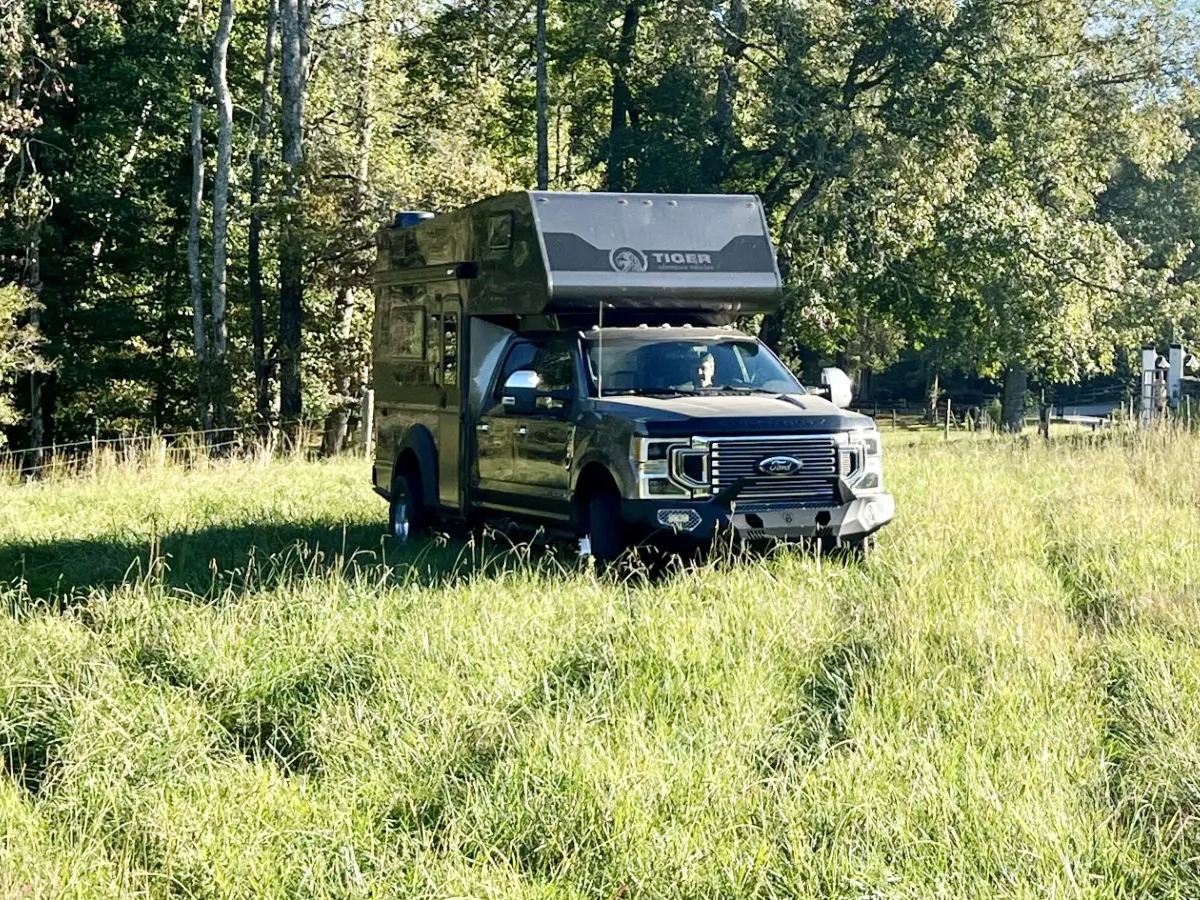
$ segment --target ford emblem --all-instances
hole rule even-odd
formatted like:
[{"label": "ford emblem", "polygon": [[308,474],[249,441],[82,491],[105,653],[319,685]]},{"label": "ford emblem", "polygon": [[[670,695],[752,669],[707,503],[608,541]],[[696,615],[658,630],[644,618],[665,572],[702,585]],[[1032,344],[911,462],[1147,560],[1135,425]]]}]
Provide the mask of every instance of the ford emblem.
[{"label": "ford emblem", "polygon": [[775,476],[783,476],[796,474],[805,466],[801,460],[787,456],[776,456],[761,460],[757,465],[758,470],[763,474]]}]

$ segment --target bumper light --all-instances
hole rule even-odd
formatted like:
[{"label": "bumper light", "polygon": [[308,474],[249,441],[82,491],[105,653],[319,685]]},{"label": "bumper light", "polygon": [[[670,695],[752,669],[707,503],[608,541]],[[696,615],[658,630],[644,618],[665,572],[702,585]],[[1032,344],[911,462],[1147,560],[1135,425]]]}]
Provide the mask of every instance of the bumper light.
[{"label": "bumper light", "polygon": [[695,510],[685,509],[664,509],[657,512],[657,520],[659,525],[670,528],[676,531],[694,531],[701,524],[701,516]]}]

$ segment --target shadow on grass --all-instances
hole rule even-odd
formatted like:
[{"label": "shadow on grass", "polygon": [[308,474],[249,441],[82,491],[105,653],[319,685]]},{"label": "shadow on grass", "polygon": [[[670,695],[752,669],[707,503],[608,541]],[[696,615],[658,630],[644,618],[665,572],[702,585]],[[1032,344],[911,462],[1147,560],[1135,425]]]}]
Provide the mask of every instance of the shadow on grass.
[{"label": "shadow on grass", "polygon": [[464,577],[531,564],[547,554],[546,549],[486,537],[470,541],[441,536],[400,546],[377,524],[342,524],[316,522],[304,524],[255,523],[170,533],[153,540],[107,537],[0,543],[0,586],[10,585],[10,612],[20,613],[23,607],[51,606],[61,608],[82,605],[89,594],[148,579],[174,592],[211,600],[230,590],[270,590],[290,580],[340,575],[388,583],[411,581],[426,585],[447,584]]},{"label": "shadow on grass", "polygon": [[[508,571],[536,569],[563,576],[584,569],[573,543],[520,528],[506,530],[478,529],[468,534],[440,535],[402,545],[387,536],[380,524],[317,522],[302,523],[254,522],[170,533],[151,539],[115,536],[0,543],[0,610],[6,604],[11,615],[42,607],[65,609],[84,605],[90,594],[140,582],[159,584],[171,592],[210,601],[237,591],[268,591],[290,581],[338,576],[362,579],[381,584],[409,583],[445,587],[465,578],[498,575]],[[707,561],[728,564],[769,559],[772,551],[762,546],[656,549],[650,542],[601,574],[613,582],[661,584]]]}]

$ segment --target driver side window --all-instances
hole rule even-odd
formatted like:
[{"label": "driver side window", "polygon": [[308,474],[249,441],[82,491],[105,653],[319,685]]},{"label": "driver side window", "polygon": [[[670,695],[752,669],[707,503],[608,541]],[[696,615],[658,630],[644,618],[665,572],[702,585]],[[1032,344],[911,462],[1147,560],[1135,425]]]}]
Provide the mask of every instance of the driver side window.
[{"label": "driver side window", "polygon": [[512,344],[506,355],[496,383],[494,401],[502,402],[506,383],[515,372],[526,370],[536,372],[539,377],[537,387],[538,394],[537,409],[563,409],[567,401],[562,396],[554,397],[545,395],[574,392],[576,381],[576,364],[571,342],[558,337],[551,336],[538,339],[523,338]]},{"label": "driver side window", "polygon": [[539,350],[538,345],[526,340],[520,340],[512,345],[507,354],[496,383],[494,394],[494,401],[499,402],[503,395],[505,385],[511,375],[518,371],[532,369]]},{"label": "driver side window", "polygon": [[575,370],[570,345],[562,340],[551,340],[542,350],[537,359],[534,367],[540,377],[539,390],[550,391],[564,391],[573,389]]}]

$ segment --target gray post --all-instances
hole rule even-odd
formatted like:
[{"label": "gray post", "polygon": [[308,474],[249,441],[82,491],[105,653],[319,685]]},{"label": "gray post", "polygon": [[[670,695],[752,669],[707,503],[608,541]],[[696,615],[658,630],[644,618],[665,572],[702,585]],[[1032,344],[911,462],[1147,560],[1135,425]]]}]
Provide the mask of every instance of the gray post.
[{"label": "gray post", "polygon": [[1157,358],[1157,351],[1151,346],[1145,346],[1142,351],[1142,358],[1140,392],[1140,424],[1144,429],[1153,424],[1155,400],[1154,396]]},{"label": "gray post", "polygon": [[1168,359],[1169,367],[1167,371],[1167,403],[1173,409],[1177,409],[1182,399],[1182,386],[1184,351],[1182,345],[1176,343],[1170,346]]}]

